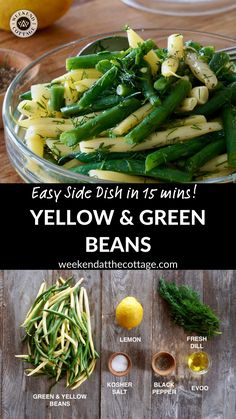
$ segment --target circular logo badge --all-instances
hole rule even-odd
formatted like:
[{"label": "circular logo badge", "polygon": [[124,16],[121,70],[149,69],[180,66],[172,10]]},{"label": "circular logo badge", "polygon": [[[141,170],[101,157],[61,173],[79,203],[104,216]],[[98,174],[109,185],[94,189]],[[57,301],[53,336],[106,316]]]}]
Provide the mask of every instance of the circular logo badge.
[{"label": "circular logo badge", "polygon": [[26,38],[31,36],[36,32],[38,25],[38,23],[36,15],[32,12],[28,10],[18,10],[11,16],[10,21],[10,27],[13,34],[21,38]]}]

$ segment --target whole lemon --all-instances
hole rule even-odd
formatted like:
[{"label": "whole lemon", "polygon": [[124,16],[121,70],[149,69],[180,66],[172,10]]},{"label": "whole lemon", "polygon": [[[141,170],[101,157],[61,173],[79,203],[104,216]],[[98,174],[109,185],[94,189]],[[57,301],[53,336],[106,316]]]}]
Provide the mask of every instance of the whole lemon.
[{"label": "whole lemon", "polygon": [[73,0],[15,0],[0,0],[0,29],[10,30],[10,26],[9,24],[11,16],[18,10],[28,10],[34,13],[38,20],[38,28],[40,29],[49,26],[58,19],[64,15],[71,5]]},{"label": "whole lemon", "polygon": [[129,296],[125,298],[117,305],[116,310],[116,318],[117,322],[120,326],[130,330],[135,327],[136,327],[142,322],[143,316],[143,308],[139,301],[136,298]]}]

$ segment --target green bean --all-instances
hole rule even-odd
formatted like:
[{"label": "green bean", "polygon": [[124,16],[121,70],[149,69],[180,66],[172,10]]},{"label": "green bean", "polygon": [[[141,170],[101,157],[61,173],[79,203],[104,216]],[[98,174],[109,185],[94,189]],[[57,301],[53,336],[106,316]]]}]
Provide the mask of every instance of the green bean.
[{"label": "green bean", "polygon": [[100,162],[104,160],[105,159],[114,160],[122,159],[126,159],[145,160],[146,157],[148,153],[148,151],[142,152],[115,152],[109,151],[109,149],[104,148],[100,147],[102,148],[90,153],[86,153],[80,152],[72,153],[66,156],[63,156],[58,162],[59,165],[62,165],[69,161],[73,159],[76,159],[81,162],[85,163],[96,162]]},{"label": "green bean", "polygon": [[[52,378],[56,377],[56,372],[54,367],[47,365],[45,365],[44,369],[44,373],[48,375]],[[53,386],[50,387],[50,391],[51,393],[51,389]]]},{"label": "green bean", "polygon": [[78,351],[72,362],[70,366],[70,368],[72,371],[73,373],[73,370],[79,358],[81,358],[81,355],[82,351],[80,346],[78,349]]},{"label": "green bean", "polygon": [[22,92],[19,96],[19,99],[22,100],[32,100],[31,90],[28,91],[23,93]]},{"label": "green bean", "polygon": [[70,277],[63,283],[62,284],[59,288],[58,286],[58,291],[61,291],[69,287],[69,285],[72,281],[73,280],[73,276]]},{"label": "green bean", "polygon": [[57,336],[59,329],[61,326],[63,322],[63,321],[62,317],[55,322],[56,326],[53,332],[49,337],[49,348],[48,353],[49,357],[55,350],[57,345],[56,340],[57,340]]},{"label": "green bean", "polygon": [[182,143],[176,144],[161,148],[151,153],[146,157],[145,166],[146,170],[148,171],[155,167],[156,167],[162,164],[177,160],[180,158],[189,157],[197,152],[210,142],[214,140],[215,138],[219,138],[219,136],[215,135],[216,136],[210,134],[200,137],[194,138]]},{"label": "green bean", "polygon": [[38,302],[38,304],[33,307],[28,314],[27,317],[22,325],[22,326],[27,328],[28,325],[31,319],[32,318],[38,315],[38,314],[41,310],[44,304],[44,301],[40,301],[42,302]]},{"label": "green bean", "polygon": [[37,322],[40,318],[41,320],[41,316],[36,316],[38,317],[35,317],[29,321],[29,325],[31,323]]},{"label": "green bean", "polygon": [[60,323],[61,319],[60,317],[56,322],[55,319],[56,318],[50,318],[48,319],[49,323],[48,327],[50,327],[47,332],[47,334],[44,334],[43,337],[49,336],[49,335],[54,333],[57,327],[58,323]]},{"label": "green bean", "polygon": [[69,277],[65,283],[59,287],[56,285],[54,285],[50,287],[45,291],[38,296],[34,302],[31,308],[31,309],[35,307],[35,306],[40,300],[44,299],[44,301],[47,300],[52,293],[59,292],[69,287],[69,283],[72,281],[73,277]]},{"label": "green bean", "polygon": [[234,97],[236,92],[236,81],[225,88],[223,88],[215,93],[208,102],[207,102],[203,105],[199,106],[199,107],[191,113],[199,115],[204,115],[208,117],[214,114],[222,108],[222,107],[231,102],[232,97]]},{"label": "green bean", "polygon": [[50,108],[54,111],[60,111],[60,110],[64,105],[65,101],[64,96],[64,87],[59,85],[56,85],[56,84],[52,86],[50,90],[51,94],[50,101]]},{"label": "green bean", "polygon": [[199,54],[201,58],[202,59],[208,63],[209,63],[209,62],[212,58],[215,52],[215,48],[211,46],[205,46],[207,47],[203,47],[199,50]]},{"label": "green bean", "polygon": [[114,64],[123,68],[126,70],[130,68],[131,66],[136,65],[140,65],[141,62],[143,58],[149,51],[155,47],[155,43],[152,40],[148,39],[136,48],[134,48],[130,51],[128,50],[120,57],[112,57],[104,59],[100,61],[96,64],[96,69],[101,72],[104,73],[104,72],[109,70],[113,64]]},{"label": "green bean", "polygon": [[186,40],[185,45],[186,47],[190,47],[192,50],[192,48],[196,50],[196,51],[200,51],[202,47],[203,46],[199,43],[191,40],[187,41]]},{"label": "green bean", "polygon": [[88,367],[88,361],[87,354],[89,351],[89,345],[87,344],[84,351],[81,356],[81,371],[83,371],[87,369]]},{"label": "green bean", "polygon": [[65,132],[61,134],[60,139],[63,143],[69,146],[73,146],[82,140],[85,140],[97,135],[101,132],[109,128],[113,127],[134,111],[140,107],[140,101],[134,98],[127,98],[116,106],[107,110],[72,130]]},{"label": "green bean", "polygon": [[230,84],[226,87],[231,90],[232,95],[231,96],[231,104],[236,105],[236,82],[234,82]]},{"label": "green bean", "polygon": [[231,83],[236,82],[236,73],[234,72],[230,72],[226,74],[223,77],[223,78],[227,83]]},{"label": "green bean", "polygon": [[137,47],[132,49],[131,50],[121,61],[122,66],[127,70],[128,69],[132,66],[134,65],[138,65],[138,66],[142,63],[143,59],[144,56],[151,50],[155,47],[155,43],[150,39],[148,39],[141,44]]},{"label": "green bean", "polygon": [[107,60],[102,60],[97,63],[96,65],[96,69],[100,72],[104,74],[105,73],[113,66],[112,62],[110,60],[106,59]]},{"label": "green bean", "polygon": [[171,85],[177,79],[174,77],[170,77],[166,78],[166,77],[161,76],[155,81],[154,85],[154,89],[155,89],[162,94],[164,94]]},{"label": "green bean", "polygon": [[155,168],[147,172],[146,173],[145,167],[145,163],[141,161],[133,160],[107,160],[100,163],[94,163],[75,167],[70,170],[76,173],[87,175],[90,170],[104,170],[113,171],[135,175],[147,176],[161,180],[173,182],[189,182],[192,178],[191,174],[175,169],[162,167],[160,168]]},{"label": "green bean", "polygon": [[101,60],[110,60],[118,58],[121,58],[127,53],[123,51],[110,52],[106,51],[102,51],[96,54],[83,55],[72,57],[70,57],[66,59],[66,67],[67,71],[84,68],[92,68],[96,66]]},{"label": "green bean", "polygon": [[28,336],[32,331],[33,329],[34,331],[34,323],[32,323],[30,324],[26,326],[25,325],[25,330],[27,333]]},{"label": "green bean", "polygon": [[39,301],[45,298],[46,300],[50,294],[51,295],[53,291],[57,289],[56,285],[54,285],[50,287],[45,291],[38,296],[34,302],[31,308],[31,311],[28,313],[30,313],[35,306],[36,306]]},{"label": "green bean", "polygon": [[75,321],[79,326],[82,330],[82,331],[86,333],[87,331],[86,327],[85,326],[81,320],[79,318],[75,310],[76,309],[71,308],[70,311],[71,315]]},{"label": "green bean", "polygon": [[44,358],[49,359],[48,353],[47,355],[44,351],[43,352],[39,344],[39,341],[35,338],[34,337],[34,342],[38,352],[44,357]]},{"label": "green bean", "polygon": [[92,112],[95,112],[107,109],[117,105],[124,100],[123,97],[117,95],[111,94],[113,95],[109,95],[99,98],[88,108],[81,109],[80,105],[77,103],[61,108],[62,115],[65,116],[78,116],[85,115]]},{"label": "green bean", "polygon": [[227,149],[228,161],[228,165],[231,167],[236,167],[236,119],[235,110],[230,106],[225,106],[222,113],[223,121],[223,125],[225,134]]},{"label": "green bean", "polygon": [[123,83],[118,85],[116,91],[117,95],[122,96],[124,97],[129,96],[134,93],[135,93],[135,92],[134,88]]},{"label": "green bean", "polygon": [[64,364],[69,367],[67,368],[70,369],[70,365],[66,360],[68,357],[69,353],[68,352],[64,354],[61,355],[64,357],[59,357],[57,358],[58,360],[63,362],[63,364]]},{"label": "green bean", "polygon": [[[65,355],[64,358],[64,360],[70,359],[70,348]],[[69,362],[68,365],[70,365]]]},{"label": "green bean", "polygon": [[228,64],[230,60],[229,55],[225,52],[217,52],[215,53],[214,53],[209,63],[209,65],[211,69],[217,76],[217,77],[221,76],[225,72],[227,73],[229,71],[227,67],[226,67]]},{"label": "green bean", "polygon": [[207,145],[194,155],[191,157],[186,161],[185,168],[188,172],[192,173],[196,173],[198,169],[202,166],[208,161],[218,155],[225,152],[226,148],[225,140],[223,139],[219,139],[219,140],[212,142],[211,143]]},{"label": "green bean", "polygon": [[151,72],[150,66],[146,63],[145,62],[145,66],[140,69],[140,79],[141,89],[143,94],[146,99],[148,99],[151,104],[151,105],[156,106],[160,105],[161,101],[155,89],[153,84],[154,84]]},{"label": "green bean", "polygon": [[33,362],[32,362],[36,367],[40,362],[40,353],[37,351],[35,351],[35,358]]},{"label": "green bean", "polygon": [[105,73],[86,91],[85,92],[79,101],[78,104],[81,109],[87,108],[91,106],[94,100],[95,100],[101,95],[104,90],[112,86],[113,83],[117,77],[118,72],[118,68],[114,66],[112,68]]},{"label": "green bean", "polygon": [[62,313],[54,310],[48,309],[44,309],[43,311],[47,312],[52,313],[64,319],[66,319],[70,321],[70,322],[76,326],[77,326],[77,323],[70,317],[65,314]]},{"label": "green bean", "polygon": [[173,112],[187,95],[191,88],[191,85],[188,80],[181,79],[174,85],[172,91],[163,101],[161,105],[156,108],[149,114],[143,119],[143,121],[130,131],[126,136],[128,142],[132,144],[136,144],[141,142],[145,140],[149,134],[158,129]]}]

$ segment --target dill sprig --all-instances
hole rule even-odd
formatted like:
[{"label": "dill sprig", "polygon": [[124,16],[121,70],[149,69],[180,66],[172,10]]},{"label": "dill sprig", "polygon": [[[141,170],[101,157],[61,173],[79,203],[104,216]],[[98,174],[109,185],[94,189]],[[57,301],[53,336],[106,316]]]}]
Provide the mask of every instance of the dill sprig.
[{"label": "dill sprig", "polygon": [[174,322],[189,332],[194,332],[199,335],[210,337],[221,334],[219,330],[220,324],[220,320],[209,306],[201,302],[198,293],[191,288],[183,285],[179,286],[174,283],[168,282],[161,278],[159,282],[159,286],[158,291],[162,298],[166,300],[169,305],[171,316]]}]

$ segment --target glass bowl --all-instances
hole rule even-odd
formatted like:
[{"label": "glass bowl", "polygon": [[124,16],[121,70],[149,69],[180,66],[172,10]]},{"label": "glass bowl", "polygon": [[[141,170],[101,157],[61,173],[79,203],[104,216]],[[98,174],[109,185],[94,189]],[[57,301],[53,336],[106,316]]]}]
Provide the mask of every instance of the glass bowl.
[{"label": "glass bowl", "polygon": [[[67,57],[77,55],[80,50],[90,43],[103,37],[112,35],[119,36],[124,35],[122,32],[100,34],[81,39],[61,46],[44,54],[30,64],[21,72],[17,76],[8,88],[3,105],[3,119],[5,134],[6,146],[10,161],[17,172],[25,182],[44,183],[107,183],[109,182],[70,172],[44,159],[39,157],[28,149],[22,141],[22,133],[18,128],[16,122],[20,115],[17,110],[17,106],[19,102],[19,94],[29,90],[32,84],[45,83],[62,74],[65,73],[65,61]],[[236,42],[234,39],[209,33],[204,33],[196,31],[191,31],[174,28],[163,29],[151,28],[137,30],[145,38],[153,38],[159,46],[166,46],[168,36],[172,33],[182,33],[186,40],[192,39],[206,45],[213,45],[218,49],[229,48],[235,46]],[[227,175],[216,178],[210,178],[200,182],[209,183],[236,182],[236,172],[235,174]]]},{"label": "glass bowl", "polygon": [[234,0],[121,0],[126,4],[135,8],[148,12],[167,15],[182,16],[186,16],[209,15],[224,12],[235,9],[236,8],[236,4]]}]

